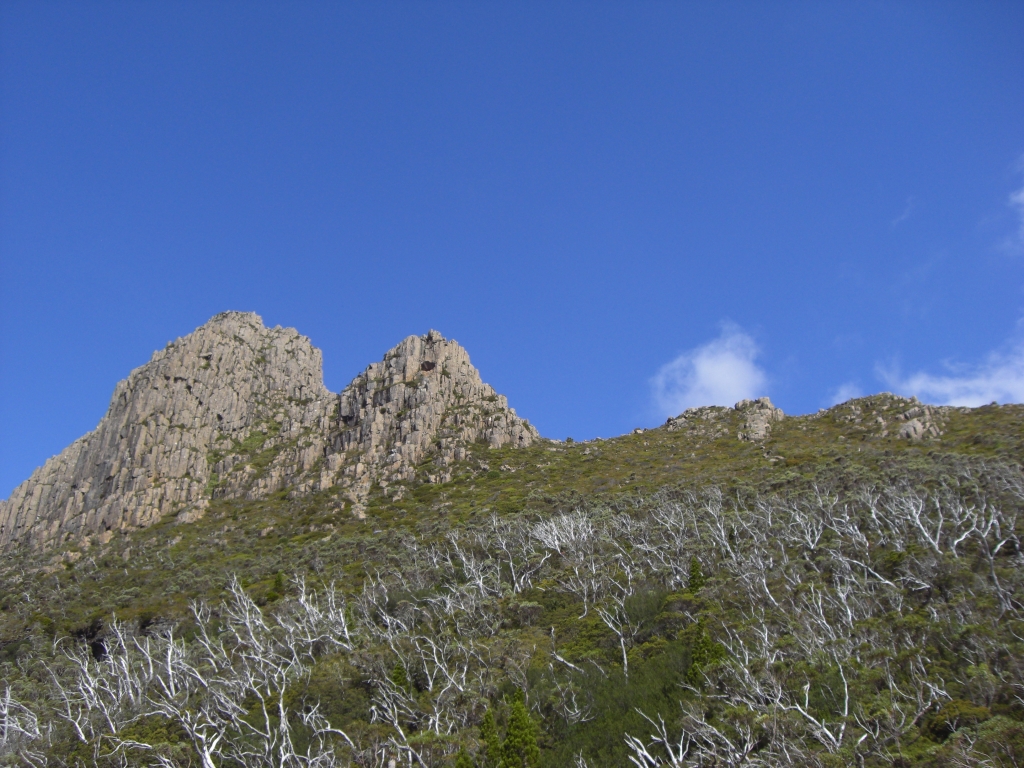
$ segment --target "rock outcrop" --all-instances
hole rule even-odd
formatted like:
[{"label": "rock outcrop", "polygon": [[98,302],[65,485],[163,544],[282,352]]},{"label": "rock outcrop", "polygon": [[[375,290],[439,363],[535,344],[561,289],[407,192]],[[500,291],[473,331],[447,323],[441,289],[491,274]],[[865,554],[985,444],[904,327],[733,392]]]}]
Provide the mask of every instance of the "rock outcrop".
[{"label": "rock outcrop", "polygon": [[[688,409],[678,416],[668,418],[665,425],[666,430],[671,431],[685,429],[698,437],[715,438],[723,436],[728,433],[731,420],[729,409],[721,406],[705,406]],[[739,440],[761,442],[770,436],[772,424],[781,421],[785,416],[782,410],[775,407],[767,396],[754,400],[742,400],[736,403],[732,410],[739,413],[743,418],[742,429],[737,435]]]},{"label": "rock outcrop", "polygon": [[904,422],[898,429],[897,433],[899,437],[915,442],[930,438],[939,438],[943,432],[942,427],[943,418],[949,409],[927,405],[915,405],[896,417],[897,422]]},{"label": "rock outcrop", "polygon": [[0,551],[14,546],[33,548],[150,525],[172,513],[185,522],[201,514],[212,498],[261,498],[286,488],[296,495],[341,485],[359,515],[375,482],[383,486],[416,478],[439,483],[451,477],[448,468],[472,443],[527,445],[538,437],[536,430],[510,410],[504,397],[482,382],[464,349],[433,331],[422,337],[410,336],[361,374],[338,396],[323,386],[321,352],[293,329],[265,328],[257,314],[230,312],[216,316],[194,332],[170,344],[117,385],[107,413],[96,428],[47,462],[0,504]]},{"label": "rock outcrop", "polygon": [[949,415],[954,409],[948,406],[936,406],[923,404],[914,397],[908,398],[884,392],[874,396],[853,399],[835,406],[827,411],[838,422],[852,425],[855,429],[884,438],[891,435],[912,442],[939,439],[944,433]]},{"label": "rock outcrop", "polygon": [[729,427],[728,409],[721,406],[702,406],[688,409],[677,416],[668,418],[665,424],[665,430],[670,431],[685,430],[696,438],[709,440],[721,437],[728,433]]},{"label": "rock outcrop", "polygon": [[275,437],[326,431],[331,397],[322,382],[320,352],[293,329],[266,329],[255,314],[231,312],[218,315],[193,333],[170,344],[116,386],[108,411],[94,430],[42,465],[0,505],[0,549],[15,542],[32,547],[105,531],[148,526],[171,512],[194,516],[206,506],[211,495],[214,469],[209,457],[260,440],[273,424]]},{"label": "rock outcrop", "polygon": [[508,407],[507,399],[481,380],[465,349],[432,330],[424,337],[410,336],[387,353],[381,362],[372,364],[339,395],[339,429],[332,437],[324,485],[331,483],[329,474],[342,467],[343,483],[350,489],[349,496],[359,512],[374,481],[386,488],[392,483],[414,479],[418,466],[430,460],[424,471],[428,482],[444,482],[450,479],[450,464],[464,458],[468,447],[479,441],[493,448],[505,445],[527,446],[539,437],[535,429]]},{"label": "rock outcrop", "polygon": [[744,429],[739,435],[740,440],[762,441],[770,436],[772,423],[780,421],[785,417],[783,411],[773,405],[768,397],[762,397],[755,400],[741,400],[733,407],[744,415]]}]

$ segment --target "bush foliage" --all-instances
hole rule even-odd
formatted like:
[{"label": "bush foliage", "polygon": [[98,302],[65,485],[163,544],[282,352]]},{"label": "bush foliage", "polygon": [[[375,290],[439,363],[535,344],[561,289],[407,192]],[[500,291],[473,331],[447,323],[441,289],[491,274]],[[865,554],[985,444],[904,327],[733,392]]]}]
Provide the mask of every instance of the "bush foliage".
[{"label": "bush foliage", "polygon": [[950,412],[942,438],[916,445],[861,428],[868,414],[898,407],[897,399],[878,396],[847,407],[781,423],[763,445],[736,440],[736,415],[719,408],[720,431],[650,431],[613,440],[486,451],[486,468],[470,455],[445,486],[412,483],[405,495],[375,493],[366,521],[352,519],[332,493],[252,502],[215,499],[205,517],[188,525],[165,524],[47,555],[15,554],[0,567],[0,764],[214,766],[401,765],[515,768],[540,766],[855,765],[1019,765],[1024,757],[1024,589],[1020,540],[1024,482],[1019,464],[1022,408]]}]

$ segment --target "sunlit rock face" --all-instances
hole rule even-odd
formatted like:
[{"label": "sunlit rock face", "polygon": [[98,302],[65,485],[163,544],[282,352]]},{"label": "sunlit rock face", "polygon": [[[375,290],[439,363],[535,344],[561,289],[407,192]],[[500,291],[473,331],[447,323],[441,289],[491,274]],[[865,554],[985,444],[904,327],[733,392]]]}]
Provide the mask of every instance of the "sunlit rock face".
[{"label": "sunlit rock face", "polygon": [[[321,353],[293,329],[267,329],[256,314],[231,312],[216,316],[194,332],[169,344],[116,386],[109,408],[97,428],[45,463],[0,506],[0,547],[16,541],[32,547],[58,542],[69,537],[150,525],[168,513],[194,514],[204,507],[211,494],[210,482],[215,470],[209,458],[249,439],[252,433],[274,423],[277,441],[301,432],[321,433],[326,429],[331,396],[322,383]],[[311,457],[297,457],[300,465]]]},{"label": "sunlit rock face", "polygon": [[744,415],[744,430],[739,434],[740,439],[755,441],[762,441],[770,436],[772,424],[781,421],[784,417],[783,411],[773,405],[768,397],[762,397],[755,400],[742,400],[733,407]]},{"label": "sunlit rock face", "polygon": [[0,505],[0,550],[16,546],[36,548],[91,536],[107,537],[114,531],[148,526],[170,514],[185,522],[202,514],[212,498],[261,498],[284,489],[296,495],[339,486],[359,515],[371,486],[413,479],[422,464],[429,482],[443,482],[451,476],[447,468],[473,443],[527,445],[538,437],[536,431],[509,408],[505,399],[482,381],[464,349],[435,332],[407,338],[354,380],[339,396],[323,387],[321,352],[294,329],[266,328],[254,313],[227,312],[216,316],[192,333],[173,342],[117,385],[106,415],[95,429],[41,466]]},{"label": "sunlit rock face", "polygon": [[507,399],[481,380],[465,349],[432,330],[424,336],[410,336],[386,354],[381,362],[372,364],[339,395],[338,430],[332,437],[328,473],[345,464],[341,477],[349,484],[354,505],[362,504],[371,483],[387,484],[415,478],[417,466],[431,458],[425,479],[435,483],[450,480],[450,465],[464,457],[468,447],[481,442],[490,447],[529,445],[539,437],[535,429],[508,407]]}]

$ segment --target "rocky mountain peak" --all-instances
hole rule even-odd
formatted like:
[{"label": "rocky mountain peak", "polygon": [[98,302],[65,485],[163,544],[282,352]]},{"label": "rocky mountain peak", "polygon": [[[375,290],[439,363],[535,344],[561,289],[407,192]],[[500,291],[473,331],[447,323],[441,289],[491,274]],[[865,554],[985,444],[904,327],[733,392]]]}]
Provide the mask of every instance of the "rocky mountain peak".
[{"label": "rocky mountain peak", "polygon": [[0,550],[11,546],[42,547],[91,536],[109,537],[113,531],[147,526],[172,513],[185,522],[201,514],[212,498],[262,498],[286,488],[298,495],[340,486],[356,514],[361,514],[374,482],[384,487],[411,479],[441,483],[450,478],[449,465],[463,457],[469,445],[527,445],[538,437],[536,430],[510,410],[504,397],[482,382],[465,349],[435,332],[407,338],[362,373],[338,396],[323,386],[321,352],[294,329],[267,328],[255,313],[225,312],[159,351],[116,386],[108,411],[96,428],[40,467],[0,505]]},{"label": "rocky mountain peak", "polygon": [[339,431],[333,436],[331,465],[339,466],[350,454],[359,460],[349,463],[345,476],[352,480],[353,502],[359,505],[372,480],[384,484],[415,479],[419,464],[432,459],[423,478],[433,483],[450,480],[450,464],[464,458],[468,447],[477,442],[493,448],[505,445],[527,446],[539,437],[537,431],[510,408],[505,397],[483,382],[464,348],[433,330],[422,336],[410,336],[386,353],[382,361],[370,365],[339,395]]},{"label": "rocky mountain peak", "polygon": [[0,505],[0,549],[16,542],[35,547],[85,535],[150,525],[169,513],[198,514],[210,498],[211,468],[207,457],[220,445],[243,444],[261,423],[276,419],[279,424],[310,425],[328,413],[328,393],[322,383],[321,353],[293,329],[267,329],[254,313],[228,312],[216,316],[189,335],[170,343],[116,386],[108,410],[96,428],[40,467]]}]

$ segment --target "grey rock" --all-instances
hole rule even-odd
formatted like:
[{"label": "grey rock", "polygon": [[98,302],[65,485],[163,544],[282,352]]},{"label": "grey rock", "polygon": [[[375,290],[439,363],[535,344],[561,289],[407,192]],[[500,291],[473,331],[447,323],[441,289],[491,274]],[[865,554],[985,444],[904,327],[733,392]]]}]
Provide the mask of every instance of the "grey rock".
[{"label": "grey rock", "polygon": [[739,440],[762,441],[769,438],[772,424],[782,420],[784,416],[783,411],[773,405],[768,397],[762,397],[756,400],[741,400],[733,407],[744,415],[744,429],[739,435]]},{"label": "grey rock", "polygon": [[321,352],[293,329],[267,329],[255,313],[228,312],[217,316],[192,333],[169,344],[117,385],[106,414],[95,429],[41,466],[0,505],[0,551],[15,546],[32,549],[52,547],[69,540],[108,540],[112,532],[146,527],[172,514],[182,523],[198,519],[214,498],[262,498],[286,488],[295,495],[342,485],[359,515],[371,487],[415,478],[417,465],[428,463],[426,478],[439,483],[451,478],[451,464],[466,457],[469,446],[527,445],[538,438],[536,430],[509,408],[505,399],[482,381],[464,349],[433,331],[422,337],[409,337],[360,375],[338,396],[323,386]]},{"label": "grey rock", "polygon": [[694,437],[712,439],[723,436],[728,433],[728,417],[729,409],[721,406],[703,406],[688,409],[678,416],[668,418],[664,427],[668,431],[684,430]]},{"label": "grey rock", "polygon": [[943,427],[948,413],[951,409],[947,407],[924,405],[916,405],[897,415],[894,419],[899,422],[905,422],[898,428],[897,437],[914,442],[918,442],[927,438],[939,438],[943,433]]},{"label": "grey rock", "polygon": [[0,549],[16,541],[31,547],[56,543],[85,534],[148,526],[171,512],[194,516],[208,504],[213,468],[208,459],[220,449],[248,441],[252,433],[276,414],[284,414],[281,434],[326,423],[330,394],[322,384],[320,352],[294,330],[265,329],[258,315],[231,311],[217,316],[193,333],[170,344],[116,386],[108,411],[97,428],[42,465],[0,505]]},{"label": "grey rock", "polygon": [[424,336],[409,336],[361,374],[340,394],[337,431],[331,437],[332,458],[320,486],[327,487],[336,481],[332,473],[349,489],[348,496],[358,512],[364,507],[371,483],[377,482],[386,488],[389,483],[413,480],[417,466],[429,459],[432,468],[425,477],[429,482],[446,482],[451,476],[450,465],[465,458],[469,445],[494,448],[506,445],[525,447],[540,437],[534,427],[517,416],[504,397],[482,382],[465,349],[432,330]]}]

